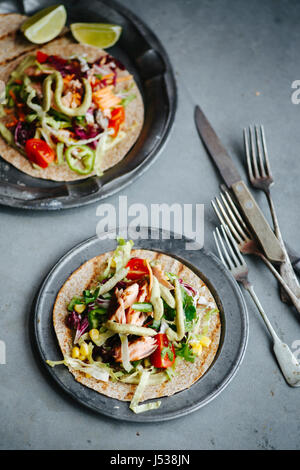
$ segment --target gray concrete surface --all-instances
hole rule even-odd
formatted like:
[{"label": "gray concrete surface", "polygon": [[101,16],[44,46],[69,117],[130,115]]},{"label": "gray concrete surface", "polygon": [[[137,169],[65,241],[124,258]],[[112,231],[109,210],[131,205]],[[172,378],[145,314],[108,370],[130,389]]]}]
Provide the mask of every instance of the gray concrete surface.
[{"label": "gray concrete surface", "polygon": [[[198,139],[192,119],[195,102],[201,104],[243,174],[242,128],[251,123],[261,123],[265,125],[275,182],[273,193],[284,235],[291,245],[300,250],[299,233],[300,107],[291,103],[291,82],[300,78],[299,55],[300,30],[299,26],[300,4],[296,1],[275,1],[159,0],[122,2],[147,22],[165,45],[176,72],[179,95],[178,112],[171,137],[156,163],[140,178],[118,195],[108,198],[106,202],[117,205],[119,195],[128,195],[128,203],[143,202],[149,207],[151,203],[205,203],[205,248],[214,250],[212,230],[216,222],[209,200],[218,192],[219,178]],[[299,449],[300,389],[290,389],[283,380],[271,351],[271,345],[265,329],[250,300],[246,296],[250,320],[250,337],[244,361],[235,379],[219,397],[202,409],[182,419],[154,425],[139,425],[116,422],[88,412],[54,390],[37,365],[29,342],[28,323],[31,302],[42,279],[57,260],[74,245],[95,233],[98,220],[96,204],[85,208],[55,213],[22,212],[1,207],[0,243],[1,251],[0,339],[7,344],[7,365],[0,365],[0,449],[295,449]],[[292,347],[300,337],[299,315],[279,300],[276,281],[258,260],[249,260],[250,272],[258,294],[283,340]],[[267,214],[267,206],[263,195],[255,192],[258,201]]]}]

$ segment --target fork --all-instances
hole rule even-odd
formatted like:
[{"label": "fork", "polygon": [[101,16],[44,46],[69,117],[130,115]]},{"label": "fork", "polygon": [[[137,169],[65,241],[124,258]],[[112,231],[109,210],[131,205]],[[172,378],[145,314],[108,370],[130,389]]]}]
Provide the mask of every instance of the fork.
[{"label": "fork", "polygon": [[283,343],[278,336],[270,322],[260,302],[248,277],[248,267],[230,231],[227,226],[221,225],[222,236],[218,228],[213,233],[219,256],[224,265],[232,274],[236,281],[242,284],[244,288],[248,291],[256,305],[257,308],[264,321],[269,332],[273,340],[273,349],[281,370],[288,384],[293,387],[300,387],[300,365],[294,356],[287,344]]},{"label": "fork", "polygon": [[[273,222],[275,232],[285,256],[284,262],[280,266],[280,272],[283,278],[297,297],[300,297],[300,286],[297,278],[295,274],[284,244],[277,217],[274,204],[271,197],[270,188],[274,181],[271,171],[269,158],[267,149],[264,129],[262,125],[259,127],[255,125],[255,134],[252,127],[250,126],[248,131],[244,128],[243,132],[249,179],[254,188],[261,190],[265,193],[269,206]],[[287,301],[285,293],[281,291],[281,297],[283,301]]]},{"label": "fork", "polygon": [[245,254],[253,254],[260,257],[285,290],[298,312],[300,313],[300,301],[279,273],[265,256],[259,246],[250,230],[247,226],[232,199],[228,191],[224,190],[220,195],[222,203],[217,197],[211,201],[214,210],[221,224],[227,225],[236,241],[241,252]]}]

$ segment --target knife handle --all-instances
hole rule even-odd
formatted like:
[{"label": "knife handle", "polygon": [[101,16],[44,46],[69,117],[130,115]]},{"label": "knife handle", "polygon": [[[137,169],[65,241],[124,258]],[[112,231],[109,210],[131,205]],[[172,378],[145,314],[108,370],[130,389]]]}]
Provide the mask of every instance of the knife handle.
[{"label": "knife handle", "polygon": [[235,195],[240,204],[243,211],[253,231],[257,237],[264,251],[267,258],[272,261],[280,263],[284,261],[284,255],[279,242],[249,190],[243,180],[233,184],[232,188]]}]

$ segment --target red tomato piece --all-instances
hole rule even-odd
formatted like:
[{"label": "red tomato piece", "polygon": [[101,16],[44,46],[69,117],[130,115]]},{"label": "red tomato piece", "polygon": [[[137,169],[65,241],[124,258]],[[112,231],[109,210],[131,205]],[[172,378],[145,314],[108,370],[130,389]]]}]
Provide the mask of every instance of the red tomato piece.
[{"label": "red tomato piece", "polygon": [[126,277],[130,280],[136,280],[141,278],[144,276],[149,274],[149,272],[146,261],[145,259],[137,258],[131,258],[127,264],[126,267],[130,269]]},{"label": "red tomato piece", "polygon": [[112,110],[111,115],[108,126],[109,127],[114,129],[114,134],[111,136],[115,138],[119,131],[120,125],[124,122],[125,118],[125,111],[123,106],[120,106]]},{"label": "red tomato piece", "polygon": [[49,164],[55,160],[55,154],[53,150],[46,142],[41,139],[32,138],[26,141],[25,149],[28,159],[32,162],[43,168],[47,168]]},{"label": "red tomato piece", "polygon": [[37,61],[40,63],[45,63],[47,61],[48,57],[49,56],[41,51],[37,51],[36,58],[37,56]]},{"label": "red tomato piece", "polygon": [[119,120],[124,121],[125,119],[125,111],[123,106],[120,106],[112,110],[111,115],[111,119],[115,120]]},{"label": "red tomato piece", "polygon": [[158,346],[154,352],[150,357],[152,365],[157,368],[167,368],[173,365],[175,361],[175,350],[173,345],[168,339],[167,335],[163,333],[158,333],[154,338],[156,341]]}]

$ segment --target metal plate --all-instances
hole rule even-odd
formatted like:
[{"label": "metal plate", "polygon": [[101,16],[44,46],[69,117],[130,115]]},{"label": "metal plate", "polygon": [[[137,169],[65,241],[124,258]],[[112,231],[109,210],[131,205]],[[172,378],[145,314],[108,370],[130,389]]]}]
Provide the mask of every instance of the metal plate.
[{"label": "metal plate", "polygon": [[[121,60],[126,67],[134,76],[143,96],[145,111],[145,122],[141,133],[137,141],[122,161],[104,173],[102,177],[94,176],[78,182],[68,183],[60,183],[34,178],[18,170],[0,158],[0,204],[17,208],[41,210],[56,210],[83,206],[100,200],[118,191],[130,183],[147,169],[161,151],[165,144],[173,123],[177,104],[177,93],[173,70],[163,46],[149,28],[131,12],[113,0],[90,0],[87,2],[61,1],[66,7],[68,15],[68,22],[107,22],[121,25],[123,29],[122,35],[116,46],[111,48],[107,51]],[[4,3],[0,8],[0,12],[13,11],[31,15],[37,10],[46,7],[50,3],[46,0],[15,2],[11,0]]]},{"label": "metal plate", "polygon": [[135,247],[158,251],[171,255],[186,265],[205,281],[213,294],[221,313],[222,328],[221,341],[215,360],[206,373],[194,384],[187,390],[178,393],[170,397],[160,399],[162,403],[159,409],[136,415],[129,408],[129,402],[123,402],[107,397],[96,392],[75,381],[73,376],[65,366],[48,367],[45,360],[61,360],[61,353],[53,327],[52,314],[53,306],[58,292],[71,273],[86,261],[95,256],[115,249],[116,244],[115,240],[101,240],[96,237],[90,238],[71,250],[56,264],[47,277],[40,290],[34,303],[32,314],[32,330],[33,344],[49,374],[59,386],[60,391],[64,391],[78,402],[96,412],[110,417],[127,421],[144,422],[164,421],[185,415],[202,407],[216,397],[228,384],[236,373],[243,359],[248,337],[248,317],[244,299],[236,282],[216,256],[203,250],[189,251],[185,250],[186,237],[180,240],[174,238],[173,234],[156,229],[156,239],[150,239],[150,233],[148,228],[142,228],[143,239],[135,241]]}]

